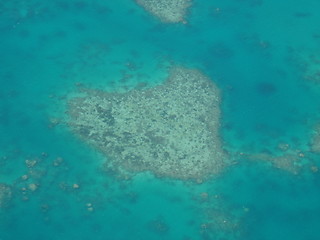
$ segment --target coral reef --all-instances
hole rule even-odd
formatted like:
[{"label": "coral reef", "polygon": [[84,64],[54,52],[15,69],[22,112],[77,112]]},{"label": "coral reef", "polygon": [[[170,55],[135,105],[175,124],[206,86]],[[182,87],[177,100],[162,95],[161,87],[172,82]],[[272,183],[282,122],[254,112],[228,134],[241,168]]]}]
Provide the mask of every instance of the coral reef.
[{"label": "coral reef", "polygon": [[139,90],[134,90],[124,93],[112,93],[96,90],[84,89],[85,96],[69,98],[68,103],[69,125],[76,134],[99,149],[108,156],[108,164],[113,165],[112,169],[119,169],[131,173],[150,171],[160,177],[169,177],[179,179],[203,180],[221,171],[226,164],[227,154],[223,151],[219,137],[220,115],[220,92],[210,79],[197,70],[180,67],[173,67],[168,78],[163,84],[149,89]]},{"label": "coral reef", "polygon": [[302,56],[302,67],[304,71],[304,79],[318,83],[320,82],[320,59],[318,56],[318,54],[306,54],[306,56]]},{"label": "coral reef", "polygon": [[200,229],[200,233],[203,239],[241,239],[242,233],[241,219],[241,215],[237,217],[231,214],[224,209],[224,210],[215,209],[210,207],[204,209],[205,213],[205,219],[207,219],[207,222],[201,224]]},{"label": "coral reef", "polygon": [[147,229],[150,230],[150,231],[160,235],[164,235],[169,232],[170,228],[168,224],[167,224],[162,216],[158,216],[156,219],[152,220],[147,223]]},{"label": "coral reef", "polygon": [[319,124],[314,128],[313,135],[313,136],[310,143],[310,150],[315,153],[320,153],[320,124]]},{"label": "coral reef", "polygon": [[2,183],[0,183],[0,208],[3,208],[7,206],[12,196],[12,192],[10,187],[6,184]]},{"label": "coral reef", "polygon": [[180,23],[178,22],[186,23],[185,18],[186,12],[187,14],[187,10],[191,5],[191,0],[173,0],[175,1],[169,0],[136,0],[136,3],[141,6],[147,11],[151,13],[153,15],[159,18],[162,22],[169,23]]},{"label": "coral reef", "polygon": [[273,167],[289,172],[295,175],[299,174],[303,168],[303,161],[306,161],[302,152],[289,152],[291,153],[286,153],[279,156],[270,154],[268,153],[248,154],[239,154],[246,158],[250,160],[257,161],[266,161],[270,163]]}]

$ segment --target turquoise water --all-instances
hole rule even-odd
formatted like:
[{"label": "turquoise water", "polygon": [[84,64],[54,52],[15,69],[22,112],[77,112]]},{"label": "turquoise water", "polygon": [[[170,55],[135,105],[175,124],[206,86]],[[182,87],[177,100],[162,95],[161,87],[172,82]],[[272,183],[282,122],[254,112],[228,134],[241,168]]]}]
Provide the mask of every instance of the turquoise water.
[{"label": "turquoise water", "polygon": [[[188,24],[163,24],[130,0],[104,1],[45,1],[1,0],[0,5],[0,100],[0,182],[12,187],[12,197],[8,204],[0,210],[0,240],[23,239],[182,239],[226,239],[267,240],[271,239],[314,240],[320,239],[320,173],[310,171],[309,164],[320,167],[320,155],[308,151],[314,125],[320,121],[320,82],[305,80],[306,70],[311,63],[304,60],[310,55],[320,56],[319,2],[315,0],[285,2],[254,0],[213,1],[195,0],[188,16]],[[149,86],[161,83],[167,76],[167,66],[171,62],[200,69],[216,83],[222,92],[222,118],[221,135],[225,148],[238,163],[211,180],[201,184],[156,178],[150,174],[140,174],[132,180],[118,179],[111,173],[102,171],[104,156],[76,137],[64,123],[66,98],[77,93],[79,85],[94,88],[125,91],[143,83]],[[262,152],[274,156],[281,154],[278,143],[287,143],[293,151],[302,151],[306,156],[303,160],[307,166],[297,175],[272,167],[265,161],[252,161],[237,154],[241,152],[254,155]],[[34,167],[28,168],[25,163],[26,159],[38,161]],[[29,184],[36,184],[36,191],[29,190]],[[25,182],[20,177],[26,174],[30,177]],[[79,189],[73,188],[73,184],[79,184]]]}]

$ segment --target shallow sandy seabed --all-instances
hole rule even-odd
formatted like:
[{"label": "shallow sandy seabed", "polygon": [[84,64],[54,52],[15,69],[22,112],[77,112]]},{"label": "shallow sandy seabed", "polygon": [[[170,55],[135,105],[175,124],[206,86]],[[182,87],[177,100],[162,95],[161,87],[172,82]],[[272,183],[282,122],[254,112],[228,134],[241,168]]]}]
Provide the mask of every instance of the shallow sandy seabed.
[{"label": "shallow sandy seabed", "polygon": [[68,102],[68,111],[70,118],[69,124],[76,134],[99,149],[107,155],[110,163],[115,169],[119,169],[134,173],[149,171],[158,176],[180,179],[189,179],[202,180],[220,172],[225,167],[227,157],[222,148],[219,136],[220,118],[220,92],[213,82],[197,70],[178,67],[173,67],[167,80],[161,85],[145,90],[133,90],[126,93],[112,93],[96,90],[84,89],[86,96],[71,98]]},{"label": "shallow sandy seabed", "polygon": [[145,10],[149,12],[156,17],[158,17],[162,22],[169,23],[180,23],[178,22],[186,23],[185,18],[186,13],[187,15],[187,10],[191,5],[191,0],[135,0],[138,5],[142,6]]}]

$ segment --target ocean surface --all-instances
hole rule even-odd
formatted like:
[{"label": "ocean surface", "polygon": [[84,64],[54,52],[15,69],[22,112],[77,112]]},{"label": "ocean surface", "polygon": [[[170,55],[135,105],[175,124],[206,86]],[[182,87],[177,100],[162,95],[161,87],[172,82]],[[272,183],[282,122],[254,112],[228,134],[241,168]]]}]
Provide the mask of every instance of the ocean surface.
[{"label": "ocean surface", "polygon": [[[320,122],[320,0],[269,1],[263,0],[194,0],[186,17],[188,24],[163,23],[132,0],[101,1],[95,0],[0,0],[0,185],[0,240],[68,240],[72,239],[123,240],[277,240],[320,240],[320,158],[320,153],[310,149],[316,126]],[[221,108],[222,114],[220,133],[224,148],[230,155],[234,164],[210,180],[200,183],[155,177],[150,173],[140,173],[132,179],[119,179],[111,173],[102,170],[107,157],[75,135],[65,122],[67,99],[79,92],[79,87],[126,92],[142,84],[151,87],[162,83],[168,75],[167,69],[171,63],[198,69],[208,76],[220,88],[222,96]],[[289,156],[286,160],[300,159],[292,172],[287,164],[276,167],[277,156]]]}]

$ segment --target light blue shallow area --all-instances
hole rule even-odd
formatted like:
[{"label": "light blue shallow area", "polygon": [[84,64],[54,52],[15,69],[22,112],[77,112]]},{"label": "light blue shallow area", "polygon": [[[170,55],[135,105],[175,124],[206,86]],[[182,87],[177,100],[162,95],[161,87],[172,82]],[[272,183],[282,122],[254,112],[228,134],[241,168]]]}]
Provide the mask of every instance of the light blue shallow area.
[{"label": "light blue shallow area", "polygon": [[[315,0],[276,1],[250,0],[216,1],[194,0],[187,19],[189,24],[164,24],[146,12],[132,0],[102,1],[58,1],[17,0],[10,2],[0,0],[0,182],[12,186],[12,198],[7,207],[0,209],[0,240],[103,239],[117,240],[128,239],[220,240],[224,239],[269,240],[277,239],[304,240],[320,240],[320,174],[307,170],[297,176],[283,170],[272,168],[269,163],[237,158],[238,151],[253,154],[264,152],[273,155],[281,154],[278,143],[288,143],[291,148],[307,152],[314,124],[320,121],[320,83],[305,80],[305,73],[300,60],[307,55],[320,56],[319,2]],[[218,85],[222,94],[221,136],[225,147],[239,163],[225,170],[222,174],[203,184],[156,178],[149,173],[138,175],[133,181],[115,178],[112,173],[101,170],[106,157],[76,137],[64,123],[67,96],[77,94],[79,86],[114,91],[126,91],[142,83],[151,86],[161,83],[168,76],[167,67],[172,60],[175,64],[199,68]],[[319,166],[320,155],[310,153],[307,160]],[[36,167],[28,168],[24,161],[28,159],[37,159]],[[32,183],[37,184],[38,190],[22,190]],[[30,175],[27,181],[20,180],[24,174]],[[64,159],[58,166],[54,166],[59,158]],[[72,184],[78,184],[80,188],[74,189]]]}]

